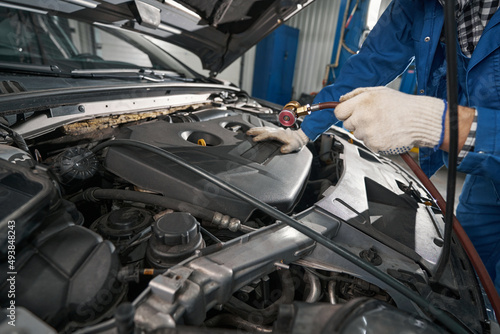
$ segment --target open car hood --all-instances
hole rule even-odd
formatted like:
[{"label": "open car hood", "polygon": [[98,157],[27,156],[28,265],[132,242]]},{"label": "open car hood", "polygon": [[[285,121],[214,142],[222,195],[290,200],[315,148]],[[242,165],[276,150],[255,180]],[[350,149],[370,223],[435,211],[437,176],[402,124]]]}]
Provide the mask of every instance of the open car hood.
[{"label": "open car hood", "polygon": [[310,4],[313,0],[150,0],[47,0],[34,2],[30,0],[11,0],[3,3],[42,11],[52,14],[65,15],[69,17],[96,23],[113,25],[141,32],[179,46],[198,55],[202,62],[204,68],[210,70],[212,75],[216,75],[281,24]]}]

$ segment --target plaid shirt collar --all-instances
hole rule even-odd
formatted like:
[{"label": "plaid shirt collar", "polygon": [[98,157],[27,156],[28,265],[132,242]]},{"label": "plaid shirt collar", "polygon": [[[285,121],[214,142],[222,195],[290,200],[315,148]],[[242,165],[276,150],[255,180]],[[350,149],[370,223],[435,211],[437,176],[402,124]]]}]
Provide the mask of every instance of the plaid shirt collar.
[{"label": "plaid shirt collar", "polygon": [[[485,27],[500,5],[500,0],[457,0],[455,10],[457,25],[457,35],[461,49],[465,56],[470,57],[478,43]],[[440,4],[444,6],[444,0],[439,0]]]}]

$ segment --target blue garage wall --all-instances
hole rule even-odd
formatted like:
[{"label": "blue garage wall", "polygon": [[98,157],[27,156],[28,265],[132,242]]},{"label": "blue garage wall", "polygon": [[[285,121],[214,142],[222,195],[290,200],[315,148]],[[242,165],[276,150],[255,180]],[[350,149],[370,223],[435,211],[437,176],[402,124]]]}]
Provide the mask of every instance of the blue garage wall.
[{"label": "blue garage wall", "polygon": [[257,46],[255,58],[252,92],[253,96],[283,105],[292,100],[294,73],[299,35],[299,29],[283,25],[277,29],[261,41]]}]

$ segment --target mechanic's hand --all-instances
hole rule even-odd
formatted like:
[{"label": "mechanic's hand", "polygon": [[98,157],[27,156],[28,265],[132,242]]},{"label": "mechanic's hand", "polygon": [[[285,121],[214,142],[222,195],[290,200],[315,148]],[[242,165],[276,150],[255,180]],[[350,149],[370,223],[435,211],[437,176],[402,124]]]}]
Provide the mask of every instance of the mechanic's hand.
[{"label": "mechanic's hand", "polygon": [[283,153],[288,153],[300,150],[309,140],[309,139],[301,129],[297,130],[292,130],[288,128],[286,130],[282,128],[264,127],[255,127],[250,129],[245,133],[248,135],[255,136],[252,141],[276,140],[284,144],[279,150]]},{"label": "mechanic's hand", "polygon": [[340,103],[334,111],[335,115],[339,120],[344,121],[343,126],[353,132],[354,136],[363,141],[370,149],[383,154],[400,154],[410,150],[413,146],[434,147],[441,145],[443,138],[443,125],[447,107],[446,103],[440,99],[424,96],[409,95],[386,87],[369,87],[356,89],[340,98]]}]

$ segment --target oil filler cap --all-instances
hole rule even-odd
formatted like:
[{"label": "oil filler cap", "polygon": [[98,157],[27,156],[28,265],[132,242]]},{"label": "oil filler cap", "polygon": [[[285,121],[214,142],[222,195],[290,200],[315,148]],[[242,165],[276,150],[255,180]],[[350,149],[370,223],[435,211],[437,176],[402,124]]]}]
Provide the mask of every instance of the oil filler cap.
[{"label": "oil filler cap", "polygon": [[153,225],[153,232],[157,240],[162,242],[163,244],[172,246],[177,245],[185,245],[196,239],[199,233],[199,226],[195,218],[189,213],[178,212],[167,214],[158,219]]}]

